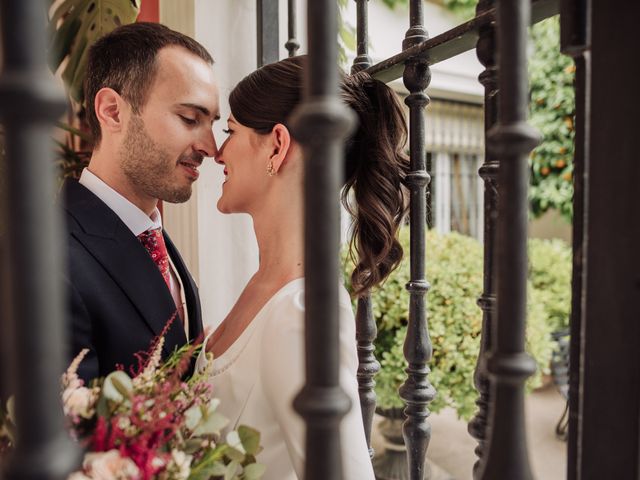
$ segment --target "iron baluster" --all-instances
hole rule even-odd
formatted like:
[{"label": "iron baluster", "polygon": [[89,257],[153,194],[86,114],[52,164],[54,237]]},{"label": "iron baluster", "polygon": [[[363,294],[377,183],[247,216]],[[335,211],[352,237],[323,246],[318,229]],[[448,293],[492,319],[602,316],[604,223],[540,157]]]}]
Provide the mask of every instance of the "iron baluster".
[{"label": "iron baluster", "polygon": [[[373,457],[374,453],[370,441],[373,417],[376,405],[375,383],[374,376],[380,369],[380,365],[375,357],[373,343],[377,335],[377,329],[372,310],[370,294],[365,294],[358,299],[356,317],[356,334],[359,363],[357,376],[358,380],[360,401],[366,438],[370,456]],[[368,0],[355,0],[357,4],[357,55],[351,69],[352,74],[365,69],[371,65],[371,59],[368,55],[368,23],[367,12]]]},{"label": "iron baluster", "polygon": [[[430,286],[426,280],[425,255],[426,201],[426,188],[430,180],[426,169],[425,126],[424,109],[430,100],[424,92],[430,81],[430,69],[425,57],[417,56],[408,60],[405,66],[403,78],[406,87],[410,93],[405,101],[410,111],[410,152],[411,170],[406,179],[410,192],[410,280],[406,287],[410,295],[409,316],[407,334],[404,345],[404,353],[408,363],[406,379],[399,392],[406,405],[405,411],[406,419],[403,425],[403,435],[407,449],[407,457],[410,479],[415,480],[423,480],[424,476],[426,454],[431,434],[431,427],[427,420],[429,414],[428,403],[434,399],[435,392],[427,377],[430,370],[427,364],[432,356],[432,345],[429,337],[426,314],[425,295]],[[403,41],[403,51],[428,39],[427,33],[423,26],[423,9],[422,0],[412,0],[410,4],[410,27]]]},{"label": "iron baluster", "polygon": [[[497,159],[487,147],[487,132],[496,124],[497,106],[497,69],[495,61],[495,28],[492,23],[480,27],[476,51],[478,58],[485,68],[479,77],[479,81],[485,88],[484,112],[485,148],[484,162],[478,172],[484,182],[484,224],[483,241],[484,255],[483,278],[483,292],[478,301],[478,305],[482,310],[483,314],[480,350],[474,378],[474,383],[479,395],[477,401],[478,411],[468,426],[468,431],[478,442],[475,452],[479,459],[474,465],[473,472],[475,478],[479,472],[480,463],[483,457],[487,435],[490,397],[490,388],[485,362],[487,353],[491,350],[491,334],[495,319],[496,288],[494,262],[496,235],[496,221],[498,194],[497,187],[497,178],[499,166]],[[479,15],[493,7],[495,0],[480,0],[475,13]]]},{"label": "iron baluster", "polygon": [[279,4],[278,0],[257,0],[257,60],[257,66],[260,67],[264,65],[278,61],[279,57]]},{"label": "iron baluster", "polygon": [[300,45],[296,37],[296,8],[297,0],[288,0],[288,39],[286,43],[285,42],[285,47],[288,51],[288,56],[292,57],[296,55]]},{"label": "iron baluster", "polygon": [[18,430],[15,449],[5,471],[6,479],[63,479],[79,464],[79,453],[64,432],[59,380],[65,364],[66,325],[64,319],[64,294],[60,273],[64,264],[60,215],[54,203],[55,167],[52,156],[51,127],[64,110],[65,103],[48,71],[45,52],[47,43],[45,10],[40,1],[0,2],[0,13],[4,64],[0,82],[0,115],[5,128],[6,163],[8,197],[2,208],[7,208],[6,265],[5,298],[12,300],[2,307],[7,319],[6,330],[10,336],[8,357],[10,361],[2,366],[4,375],[9,377],[9,389],[15,396],[15,417]]},{"label": "iron baluster", "polygon": [[292,126],[295,136],[303,146],[305,158],[305,338],[305,363],[306,383],[294,401],[294,407],[306,421],[306,460],[304,479],[309,480],[343,479],[339,426],[342,418],[350,409],[350,400],[339,384],[339,320],[338,315],[340,212],[338,201],[343,172],[343,144],[354,123],[354,116],[339,99],[337,60],[336,25],[337,7],[335,0],[308,0],[307,26],[309,45],[309,59],[305,79],[306,83],[304,103],[293,113]]},{"label": "iron baluster", "polygon": [[357,44],[357,56],[356,56],[350,73],[354,73],[367,68],[371,66],[372,61],[368,53],[368,0],[355,0],[357,4],[357,28],[356,32]]},{"label": "iron baluster", "polygon": [[373,457],[374,452],[370,442],[373,417],[376,405],[375,383],[374,376],[380,369],[380,365],[374,354],[374,347],[373,342],[377,335],[377,328],[373,315],[370,295],[366,295],[358,298],[356,317],[356,335],[359,363],[357,374],[359,389],[360,402],[366,438],[370,456]]},{"label": "iron baluster", "polygon": [[526,0],[500,1],[498,3],[498,63],[499,79],[498,86],[500,93],[497,122],[489,134],[488,140],[492,155],[499,157],[498,183],[499,187],[497,236],[497,320],[492,337],[491,351],[487,359],[487,368],[491,384],[490,431],[486,456],[481,465],[479,478],[528,480],[532,478],[527,451],[524,418],[524,382],[535,370],[535,362],[524,350],[526,320],[528,173],[527,156],[540,140],[537,132],[526,123],[528,104],[528,91],[526,49],[530,10],[530,4]]},{"label": "iron baluster", "polygon": [[590,63],[586,54],[589,44],[588,34],[589,26],[587,0],[573,0],[561,2],[561,46],[563,53],[573,57],[576,69],[574,86],[575,90],[575,126],[576,124],[573,181],[574,191],[573,204],[572,241],[573,259],[570,331],[569,396],[569,431],[567,451],[568,478],[573,480],[581,477],[579,470],[580,466],[578,459],[578,421],[580,414],[580,364],[582,316],[582,299],[584,252],[585,172],[588,168],[588,148],[586,144],[589,134],[589,124],[586,120],[586,111],[588,111],[587,80]]}]

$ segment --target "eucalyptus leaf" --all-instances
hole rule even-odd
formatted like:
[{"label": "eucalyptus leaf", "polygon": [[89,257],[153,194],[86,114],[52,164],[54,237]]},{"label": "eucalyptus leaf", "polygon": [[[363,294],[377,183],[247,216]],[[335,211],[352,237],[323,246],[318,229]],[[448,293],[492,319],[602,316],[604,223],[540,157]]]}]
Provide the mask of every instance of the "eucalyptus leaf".
[{"label": "eucalyptus leaf", "polygon": [[226,450],[225,451],[225,455],[229,460],[239,462],[243,462],[245,459],[245,454],[241,451],[238,449],[231,446]]},{"label": "eucalyptus leaf", "polygon": [[217,434],[228,424],[228,420],[225,416],[218,412],[216,410],[219,401],[212,401],[206,406],[201,407],[202,418],[198,424],[194,431],[194,435],[200,436],[201,435],[212,435]]},{"label": "eucalyptus leaf", "polygon": [[266,466],[262,464],[255,463],[248,465],[244,468],[243,477],[242,475],[243,480],[257,480],[261,478],[264,474],[266,470]]},{"label": "eucalyptus leaf", "polygon": [[246,453],[250,455],[256,455],[260,450],[260,432],[250,427],[243,425],[238,427],[237,431],[239,438]]},{"label": "eucalyptus leaf", "polygon": [[214,477],[219,477],[224,476],[227,470],[227,466],[221,461],[215,461],[197,469],[193,468],[191,473],[188,478],[188,480],[208,480]]},{"label": "eucalyptus leaf", "polygon": [[237,477],[238,471],[239,473],[240,466],[239,462],[233,461],[227,465],[226,470],[224,476],[224,480],[232,480]]}]

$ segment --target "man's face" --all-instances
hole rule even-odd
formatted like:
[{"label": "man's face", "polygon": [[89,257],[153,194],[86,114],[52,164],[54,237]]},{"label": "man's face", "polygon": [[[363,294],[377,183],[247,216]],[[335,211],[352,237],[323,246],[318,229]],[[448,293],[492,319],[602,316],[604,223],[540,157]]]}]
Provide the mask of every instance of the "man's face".
[{"label": "man's face", "polygon": [[199,176],[198,168],[205,157],[212,157],[218,151],[212,131],[212,122],[219,117],[219,103],[218,92],[211,66],[184,48],[171,46],[158,51],[156,75],[148,93],[148,98],[139,115],[130,112],[125,137],[121,146],[120,155],[121,167],[137,194],[174,203],[184,202],[190,198],[193,183]]}]

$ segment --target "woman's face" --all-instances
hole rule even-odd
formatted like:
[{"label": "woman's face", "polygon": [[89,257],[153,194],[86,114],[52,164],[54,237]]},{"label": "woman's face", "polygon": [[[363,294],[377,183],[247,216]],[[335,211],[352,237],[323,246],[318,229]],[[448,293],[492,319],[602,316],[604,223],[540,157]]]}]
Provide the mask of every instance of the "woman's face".
[{"label": "woman's face", "polygon": [[222,194],[217,204],[218,210],[223,213],[253,213],[264,198],[270,177],[266,174],[269,160],[269,150],[267,146],[266,137],[257,133],[252,129],[237,122],[231,114],[228,120],[227,138],[219,149],[215,158],[216,162],[224,167],[225,180],[223,184]]}]

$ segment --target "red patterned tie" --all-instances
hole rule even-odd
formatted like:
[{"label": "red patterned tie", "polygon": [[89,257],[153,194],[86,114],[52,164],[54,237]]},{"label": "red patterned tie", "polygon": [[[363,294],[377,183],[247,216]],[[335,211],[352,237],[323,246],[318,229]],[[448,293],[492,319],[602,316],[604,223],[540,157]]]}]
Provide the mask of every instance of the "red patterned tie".
[{"label": "red patterned tie", "polygon": [[156,228],[158,229],[148,230],[137,236],[142,244],[148,252],[160,271],[169,289],[170,287],[170,276],[168,255],[161,228]]}]

